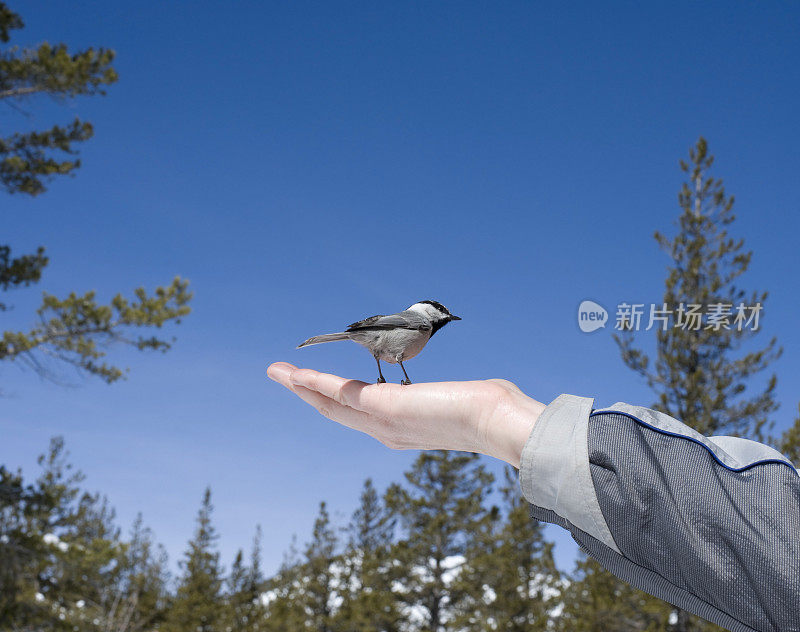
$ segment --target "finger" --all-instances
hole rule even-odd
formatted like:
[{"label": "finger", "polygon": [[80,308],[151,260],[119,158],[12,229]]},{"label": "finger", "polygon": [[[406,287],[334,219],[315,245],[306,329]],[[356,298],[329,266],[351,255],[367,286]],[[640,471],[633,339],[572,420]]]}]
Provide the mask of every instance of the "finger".
[{"label": "finger", "polygon": [[349,428],[369,433],[375,425],[375,421],[368,415],[362,412],[344,405],[315,391],[299,385],[294,385],[293,390],[301,399],[315,408],[322,415]]},{"label": "finger", "polygon": [[269,378],[279,383],[288,388],[291,388],[290,375],[298,369],[294,365],[284,362],[277,362],[270,365],[267,369],[267,374]]},{"label": "finger", "polygon": [[378,399],[375,390],[390,389],[395,385],[382,384],[378,385],[369,385],[360,381],[340,377],[332,374],[322,373],[309,369],[298,369],[291,374],[291,382],[317,392],[343,405],[365,412],[374,412]]},{"label": "finger", "polygon": [[393,419],[411,419],[422,420],[464,414],[464,407],[470,403],[469,389],[465,389],[463,383],[442,383],[409,385],[405,386],[385,383],[377,384],[369,384],[307,369],[298,369],[293,371],[290,378],[292,383],[317,392],[341,404],[380,418]]},{"label": "finger", "polygon": [[391,411],[389,404],[393,400],[392,395],[397,396],[403,393],[396,392],[408,388],[389,384],[371,385],[358,381],[316,371],[312,369],[300,369],[288,363],[280,362],[269,366],[268,375],[273,379],[291,390],[296,385],[315,391],[333,400],[342,405],[371,414],[375,414],[379,416],[390,416]]}]

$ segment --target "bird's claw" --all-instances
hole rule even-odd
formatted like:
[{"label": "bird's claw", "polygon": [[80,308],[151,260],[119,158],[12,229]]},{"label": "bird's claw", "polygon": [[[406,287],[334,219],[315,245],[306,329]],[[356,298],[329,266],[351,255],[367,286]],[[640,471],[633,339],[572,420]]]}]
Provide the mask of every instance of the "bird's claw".
[{"label": "bird's claw", "polygon": [[401,385],[411,385],[411,381],[409,380],[401,380]]},{"label": "bird's claw", "polygon": [[376,382],[376,384],[379,384],[386,383],[386,381],[383,377],[379,377]]}]

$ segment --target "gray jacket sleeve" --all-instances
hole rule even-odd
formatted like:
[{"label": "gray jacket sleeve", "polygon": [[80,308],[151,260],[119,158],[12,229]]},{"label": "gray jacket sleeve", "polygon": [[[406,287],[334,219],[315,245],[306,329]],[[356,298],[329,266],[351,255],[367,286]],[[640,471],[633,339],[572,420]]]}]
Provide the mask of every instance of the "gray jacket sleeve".
[{"label": "gray jacket sleeve", "polygon": [[532,505],[532,517],[568,528],[580,546],[612,573],[636,587],[732,631],[800,632],[800,476],[787,458],[766,445],[736,437],[705,437],[672,417],[649,409],[620,403],[595,411],[589,398],[561,394],[541,414],[522,452],[520,482],[523,494]]}]

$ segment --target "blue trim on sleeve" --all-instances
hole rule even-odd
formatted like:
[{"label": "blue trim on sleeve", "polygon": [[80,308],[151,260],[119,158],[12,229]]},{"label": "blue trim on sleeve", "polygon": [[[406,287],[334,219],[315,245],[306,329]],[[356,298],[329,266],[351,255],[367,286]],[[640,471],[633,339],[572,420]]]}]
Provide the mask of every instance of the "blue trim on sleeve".
[{"label": "blue trim on sleeve", "polygon": [[623,416],[631,419],[641,425],[661,434],[688,440],[701,446],[707,450],[718,464],[731,471],[738,472],[744,471],[761,464],[776,463],[786,465],[796,472],[797,470],[794,465],[787,461],[779,459],[765,459],[753,462],[740,468],[735,468],[728,465],[721,461],[710,447],[704,443],[692,437],[664,430],[654,426],[626,412],[605,409],[598,411],[592,411],[588,417],[592,417],[607,414],[614,414]]}]

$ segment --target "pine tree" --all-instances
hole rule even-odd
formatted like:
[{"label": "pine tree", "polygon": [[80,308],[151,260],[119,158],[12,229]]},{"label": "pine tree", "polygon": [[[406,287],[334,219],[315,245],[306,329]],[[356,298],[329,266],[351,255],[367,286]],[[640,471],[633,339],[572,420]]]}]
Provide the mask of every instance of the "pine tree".
[{"label": "pine tree", "polygon": [[305,562],[302,567],[302,588],[298,601],[302,606],[306,616],[306,624],[310,629],[320,632],[333,632],[332,624],[334,615],[333,607],[337,597],[339,574],[336,567],[342,564],[335,554],[338,542],[325,502],[321,502],[318,515],[315,521],[311,540],[305,548]]},{"label": "pine tree", "polygon": [[155,629],[163,623],[166,613],[169,594],[168,588],[169,576],[167,568],[167,555],[162,546],[153,543],[151,530],[144,526],[142,517],[139,513],[132,526],[130,541],[124,543],[116,562],[119,570],[117,583],[106,585],[105,594],[102,600],[103,610],[101,616],[97,617],[99,629],[117,632],[144,632]]},{"label": "pine tree", "polygon": [[299,557],[295,537],[292,542],[280,568],[279,572],[265,582],[263,597],[266,604],[266,615],[264,619],[264,629],[268,632],[283,632],[287,630],[301,630],[307,628],[307,620],[305,607],[301,600],[303,593],[304,582],[303,565]]},{"label": "pine tree", "polygon": [[[752,252],[744,250],[744,241],[730,236],[727,229],[735,219],[733,211],[734,198],[726,194],[722,181],[708,175],[713,161],[705,139],[701,138],[690,152],[689,162],[681,161],[680,165],[687,178],[678,196],[681,211],[676,235],[671,239],[657,231],[655,239],[670,257],[672,264],[668,271],[663,299],[664,306],[675,313],[676,326],[657,329],[655,361],[651,363],[647,354],[634,347],[631,333],[616,337],[625,364],[645,378],[658,397],[654,408],[677,418],[705,435],[726,434],[763,440],[770,429],[769,415],[778,407],[773,395],[777,376],[771,375],[761,389],[752,383],[780,354],[775,337],[759,349],[741,353],[741,347],[757,336],[760,329],[753,320],[767,297],[767,292],[747,292],[738,286],[738,279],[750,266]],[[701,629],[706,624],[682,611],[678,611],[677,632]],[[692,306],[699,306],[692,311],[714,317],[699,324],[691,314]]]},{"label": "pine tree", "polygon": [[207,488],[198,514],[195,532],[181,563],[182,574],[174,600],[163,628],[164,632],[221,632],[223,625],[222,569],[216,547],[217,535],[211,520],[213,508],[211,501],[211,489]]},{"label": "pine tree", "polygon": [[354,513],[348,530],[349,538],[343,561],[344,575],[342,581],[342,602],[335,616],[334,628],[339,632],[359,632],[363,630],[373,630],[377,632],[394,632],[401,629],[401,615],[398,602],[392,591],[393,582],[397,577],[391,555],[395,521],[381,501],[371,479],[366,479],[362,490],[359,507]]},{"label": "pine tree", "polygon": [[606,571],[594,560],[581,553],[576,569],[563,592],[563,608],[557,620],[556,630],[563,632],[672,632],[668,621],[673,609],[670,605],[630,586]]},{"label": "pine tree", "polygon": [[25,484],[20,472],[12,474],[0,466],[0,557],[2,564],[0,595],[0,629],[21,630],[99,630],[97,620],[103,616],[108,586],[118,583],[120,570],[115,562],[122,548],[113,513],[106,500],[97,494],[82,492],[79,486],[84,477],[68,463],[63,439],[52,439],[49,452],[38,459],[43,472],[33,484]]},{"label": "pine tree", "polygon": [[142,632],[153,629],[162,620],[167,596],[166,554],[155,548],[139,517],[135,523],[131,541],[123,542],[114,520],[114,512],[105,497],[81,489],[83,475],[69,463],[63,440],[55,437],[51,442],[48,452],[38,459],[43,473],[32,483],[25,483],[21,472],[12,473],[0,466],[0,630],[94,632]]},{"label": "pine tree", "polygon": [[264,620],[266,613],[261,597],[264,590],[264,581],[260,568],[261,542],[261,529],[258,527],[254,538],[249,567],[244,561],[244,553],[239,549],[234,561],[228,580],[227,619],[226,630],[233,632],[256,632],[264,629]]},{"label": "pine tree", "polygon": [[[149,294],[142,288],[135,289],[133,299],[118,294],[107,304],[99,303],[94,292],[72,293],[63,299],[47,293],[36,313],[36,324],[27,330],[0,332],[0,360],[14,361],[46,378],[58,379],[57,365],[71,364],[84,374],[96,376],[109,383],[124,377],[124,370],[104,360],[110,343],[126,344],[140,350],[168,350],[172,342],[167,338],[136,333],[144,329],[160,329],[167,321],[177,323],[190,312],[188,282],[177,277],[170,283]],[[117,74],[112,65],[115,52],[102,48],[70,53],[66,45],[44,43],[33,49],[8,48],[0,54],[0,100],[17,107],[37,96],[47,96],[60,103],[81,96],[104,94],[105,87],[117,81]],[[93,136],[92,123],[76,119],[70,124],[44,130],[20,132],[0,139],[0,186],[7,192],[35,196],[46,190],[45,183],[56,176],[71,174],[80,166],[75,146]],[[49,260],[42,246],[35,253],[12,256],[10,245],[0,244],[0,291],[19,289],[38,283]],[[23,19],[0,1],[0,43],[8,43],[12,31],[23,28]],[[9,306],[0,300],[0,312]]]},{"label": "pine tree", "polygon": [[73,524],[74,506],[79,493],[80,473],[71,471],[72,467],[65,460],[63,439],[56,438],[51,441],[48,453],[39,457],[38,462],[43,471],[34,484],[25,483],[21,470],[13,473],[0,466],[0,489],[2,504],[0,512],[0,556],[2,563],[0,593],[0,629],[31,629],[54,630],[53,620],[66,600],[59,579],[63,573],[62,559],[65,546],[59,536]]},{"label": "pine tree", "polygon": [[26,598],[25,589],[29,576],[26,572],[32,553],[25,523],[23,503],[28,491],[20,471],[12,472],[0,465],[0,629],[11,629],[14,621],[24,615]]},{"label": "pine tree", "polygon": [[457,582],[472,596],[464,604],[456,620],[457,629],[466,632],[482,632],[486,630],[501,630],[507,632],[530,632],[549,629],[552,612],[559,604],[561,584],[552,553],[553,544],[545,541],[541,524],[531,519],[529,505],[520,494],[514,469],[506,468],[505,482],[501,490],[504,503],[504,511],[494,507],[482,531],[476,535],[468,549],[466,562]]},{"label": "pine tree", "polygon": [[71,527],[58,537],[63,546],[60,575],[55,582],[60,587],[62,613],[66,629],[77,630],[99,630],[98,623],[113,606],[113,591],[108,589],[120,583],[121,568],[119,562],[123,551],[119,528],[114,524],[115,513],[106,499],[98,494],[91,494],[84,492],[78,503],[77,510],[73,516]]},{"label": "pine tree", "polygon": [[483,503],[491,490],[493,476],[478,462],[478,455],[443,451],[421,452],[410,471],[405,474],[406,486],[394,485],[387,491],[387,504],[400,518],[405,536],[394,549],[402,576],[402,590],[397,591],[407,610],[404,614],[421,613],[421,620],[415,629],[437,632],[453,629],[452,622],[462,602],[469,597],[469,590],[454,581],[461,571],[473,534],[480,532],[490,517]]},{"label": "pine tree", "polygon": [[[747,292],[736,285],[737,280],[749,267],[753,251],[744,251],[744,239],[735,239],[728,234],[728,228],[735,219],[733,212],[734,197],[726,195],[722,181],[708,175],[714,159],[709,153],[706,141],[702,137],[690,152],[690,163],[680,161],[681,168],[687,176],[679,195],[681,210],[677,234],[671,239],[659,232],[655,233],[656,241],[671,257],[663,300],[668,309],[674,310],[678,326],[657,329],[656,358],[652,367],[648,355],[633,346],[631,335],[616,336],[626,366],[643,375],[658,397],[657,409],[679,419],[705,435],[726,434],[762,439],[767,428],[770,413],[778,407],[773,396],[777,380],[775,374],[768,378],[765,387],[753,394],[752,380],[770,364],[781,352],[774,337],[762,349],[736,354],[741,347],[759,333],[760,326],[735,323],[738,305],[763,306],[768,292]],[[689,305],[700,305],[700,313],[709,314],[718,306],[730,317],[717,327],[709,321],[697,327],[687,312]],[[753,316],[752,311],[744,311],[746,318]]]},{"label": "pine tree", "polygon": [[337,555],[338,539],[331,523],[326,503],[322,501],[313,528],[312,537],[305,547],[301,560],[293,543],[279,573],[265,583],[264,597],[267,604],[266,629],[270,632],[307,629],[316,632],[333,632],[339,629],[335,627],[336,604],[341,601],[343,574],[341,555]]}]

